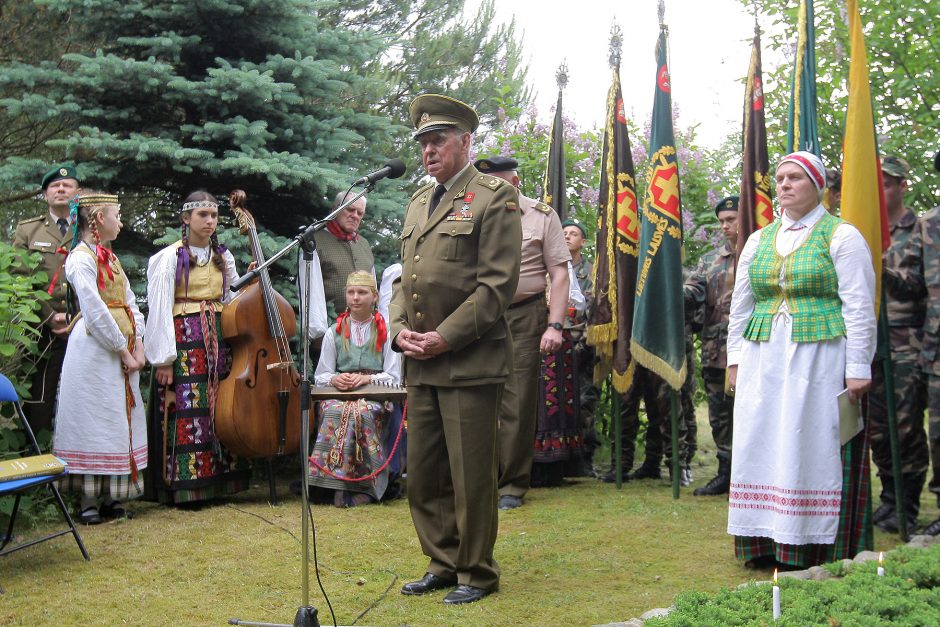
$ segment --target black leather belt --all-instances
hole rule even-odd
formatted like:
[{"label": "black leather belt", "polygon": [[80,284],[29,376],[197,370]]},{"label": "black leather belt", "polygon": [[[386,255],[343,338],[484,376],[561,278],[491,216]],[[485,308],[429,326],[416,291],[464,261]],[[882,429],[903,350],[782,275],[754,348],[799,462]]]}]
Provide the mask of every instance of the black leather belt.
[{"label": "black leather belt", "polygon": [[524,299],[520,301],[513,303],[509,305],[508,309],[512,309],[520,307],[526,305],[530,304],[540,299],[545,299],[544,293],[538,293]]}]

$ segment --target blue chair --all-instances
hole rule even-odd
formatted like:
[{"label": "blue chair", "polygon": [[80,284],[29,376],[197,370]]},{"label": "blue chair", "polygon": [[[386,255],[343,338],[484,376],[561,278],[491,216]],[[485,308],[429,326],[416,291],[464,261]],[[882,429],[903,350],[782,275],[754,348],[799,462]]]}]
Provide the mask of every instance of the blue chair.
[{"label": "blue chair", "polygon": [[[0,557],[71,532],[86,561],[90,559],[79,533],[56,485],[57,481],[65,477],[69,473],[67,468],[58,473],[4,481],[0,481],[0,497],[14,495],[15,499],[6,533],[0,540]],[[47,487],[52,493],[64,518],[68,525],[67,529],[58,531],[37,539],[17,544],[9,548],[7,546],[13,538],[13,531],[22,494],[28,490]],[[23,411],[17,392],[7,377],[0,373],[0,403],[9,402],[13,404],[16,416],[24,429],[29,441],[29,447],[33,455],[40,455],[42,452]]]}]

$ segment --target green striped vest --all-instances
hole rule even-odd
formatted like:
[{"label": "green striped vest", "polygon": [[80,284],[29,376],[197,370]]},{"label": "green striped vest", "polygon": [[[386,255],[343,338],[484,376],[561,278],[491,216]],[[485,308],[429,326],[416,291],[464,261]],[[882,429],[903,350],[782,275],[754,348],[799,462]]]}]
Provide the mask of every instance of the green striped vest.
[{"label": "green striped vest", "polygon": [[383,353],[375,351],[375,329],[373,325],[369,338],[363,346],[357,348],[350,338],[345,340],[336,332],[334,324],[330,329],[336,349],[336,373],[355,372],[383,372]]},{"label": "green striped vest", "polygon": [[[784,258],[776,252],[775,238],[781,226],[780,218],[762,230],[755,256],[748,269],[751,287],[756,303],[744,334],[745,339],[764,342],[769,339],[773,318],[784,301],[792,318],[791,340],[795,342],[817,342],[845,336],[846,331],[841,309],[842,304],[838,292],[838,278],[830,253],[830,245],[833,233],[842,220],[826,213],[812,228],[806,241]],[[784,286],[780,286],[781,268],[783,272]]]}]

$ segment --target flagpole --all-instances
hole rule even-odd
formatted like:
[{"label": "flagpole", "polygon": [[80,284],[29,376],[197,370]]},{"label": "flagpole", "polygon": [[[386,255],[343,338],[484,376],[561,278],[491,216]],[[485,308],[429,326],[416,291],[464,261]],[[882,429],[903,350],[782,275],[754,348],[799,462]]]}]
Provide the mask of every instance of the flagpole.
[{"label": "flagpole", "polygon": [[906,543],[909,539],[908,535],[906,510],[900,454],[900,449],[895,398],[894,373],[893,364],[890,353],[889,334],[886,300],[882,294],[878,324],[878,353],[882,360],[882,365],[885,388],[885,398],[889,437],[892,460],[892,468],[895,491],[895,511],[897,518],[899,538]]},{"label": "flagpole", "polygon": [[623,464],[622,453],[622,435],[621,426],[622,422],[621,413],[621,398],[619,392],[614,388],[612,376],[608,378],[608,388],[611,395],[612,421],[615,432],[615,484],[617,489],[622,489],[623,480],[622,479]]}]

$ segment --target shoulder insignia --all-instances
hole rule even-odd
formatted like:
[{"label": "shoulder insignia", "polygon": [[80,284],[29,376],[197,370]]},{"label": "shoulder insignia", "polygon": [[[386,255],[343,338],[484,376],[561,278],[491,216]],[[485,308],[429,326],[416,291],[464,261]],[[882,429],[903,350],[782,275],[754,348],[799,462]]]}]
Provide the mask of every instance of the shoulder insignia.
[{"label": "shoulder insignia", "polygon": [[480,174],[477,180],[480,184],[486,187],[494,190],[498,188],[504,184],[508,184],[507,181],[500,178],[484,174]]},{"label": "shoulder insignia", "polygon": [[435,186],[435,182],[430,182],[419,188],[415,191],[411,198],[413,200],[420,194],[429,190]]},{"label": "shoulder insignia", "polygon": [[518,210],[518,204],[515,202],[511,201],[507,201],[505,207],[507,211],[514,211]]},{"label": "shoulder insignia", "polygon": [[552,213],[553,209],[548,205],[540,201],[535,203],[534,207],[543,213],[548,214]]}]

